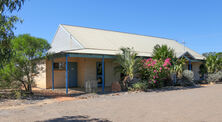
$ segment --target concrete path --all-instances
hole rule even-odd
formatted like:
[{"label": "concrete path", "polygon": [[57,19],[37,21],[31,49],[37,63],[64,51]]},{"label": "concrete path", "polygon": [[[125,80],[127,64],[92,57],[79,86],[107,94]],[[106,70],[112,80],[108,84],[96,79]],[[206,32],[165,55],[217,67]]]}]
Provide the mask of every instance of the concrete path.
[{"label": "concrete path", "polygon": [[98,98],[87,99],[55,102],[47,104],[42,104],[25,107],[22,107],[14,109],[0,110],[0,121],[4,122],[9,121],[31,122],[32,121],[45,121],[49,122],[60,121],[105,121],[128,122],[222,122],[222,87],[221,83],[216,85],[208,86],[204,87],[182,90],[162,91],[158,92],[136,93],[132,93],[116,96],[110,96],[106,95]]}]

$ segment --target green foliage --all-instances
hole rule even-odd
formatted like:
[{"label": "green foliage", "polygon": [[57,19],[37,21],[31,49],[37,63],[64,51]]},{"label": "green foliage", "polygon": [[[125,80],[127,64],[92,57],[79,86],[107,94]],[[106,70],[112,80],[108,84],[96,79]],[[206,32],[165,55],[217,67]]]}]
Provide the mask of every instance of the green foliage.
[{"label": "green foliage", "polygon": [[164,61],[168,58],[172,59],[171,60],[172,65],[171,68],[171,72],[177,73],[176,74],[178,78],[181,78],[182,77],[183,67],[185,64],[185,60],[186,62],[185,58],[183,58],[177,59],[176,56],[174,49],[169,48],[167,45],[161,45],[163,46],[157,45],[156,45],[153,50],[153,55],[152,53],[153,59],[155,59]]},{"label": "green foliage", "polygon": [[[5,65],[3,69],[0,69],[0,87],[3,88],[7,88],[16,89],[20,88],[21,84],[21,82],[19,82],[16,80],[13,79],[23,79],[23,77],[21,76],[23,76],[21,71],[15,67],[15,65],[13,59],[9,61],[7,65]],[[14,77],[17,76],[17,78]],[[21,78],[18,78],[19,77]]]},{"label": "green foliage", "polygon": [[203,53],[203,56],[207,57],[211,55],[216,56],[217,53],[215,52],[210,52],[206,53]]},{"label": "green foliage", "polygon": [[16,99],[21,99],[22,96],[21,91],[15,90],[14,93],[13,93]]},{"label": "green foliage", "polygon": [[12,41],[13,49],[17,52],[15,53],[19,56],[22,56],[24,60],[30,60],[28,61],[41,58],[44,58],[46,55],[47,50],[51,47],[50,46],[47,41],[41,38],[39,38],[33,37],[28,34],[22,34],[24,35],[19,35],[18,37],[13,40]]},{"label": "green foliage", "polygon": [[37,64],[39,63],[39,59],[40,60],[46,56],[46,52],[50,47],[50,46],[46,40],[39,38],[33,37],[28,34],[23,34],[25,35],[20,35],[16,38],[11,41],[12,43],[12,48],[15,52],[15,53],[8,64],[6,65],[5,66],[0,72],[2,75],[2,77],[1,77],[5,82],[12,83],[17,83],[19,87],[20,86],[23,85],[27,92],[32,92],[32,88],[31,88],[34,81],[34,76],[38,74],[40,69]]},{"label": "green foliage", "polygon": [[219,52],[218,54],[212,55],[214,54],[209,54],[206,60],[206,62],[207,72],[211,74],[219,71],[222,69],[222,58]]},{"label": "green foliage", "polygon": [[181,80],[182,76],[183,68],[185,64],[185,58],[183,58],[177,59],[174,52],[175,52],[174,49],[168,48],[167,45],[161,45],[163,46],[157,45],[154,48],[152,56],[153,56],[153,58],[147,59],[144,60],[140,72],[142,80],[144,80],[148,81],[149,88],[153,88],[162,87],[165,85],[168,85],[173,84],[169,81],[170,77],[170,74],[171,72],[176,73],[177,77],[179,77]]},{"label": "green foliage", "polygon": [[177,81],[176,85],[185,86],[194,86],[195,85],[194,80],[194,75],[193,71],[188,70],[184,70],[183,73],[183,77]]},{"label": "green foliage", "polygon": [[183,68],[185,64],[185,60],[186,62],[185,58],[180,58],[182,59],[174,59],[173,64],[171,69],[173,70],[171,72],[177,73],[176,74],[178,78],[182,78],[182,74],[184,69]]},{"label": "green foliage", "polygon": [[217,82],[222,81],[222,71],[218,71],[218,72],[210,74],[208,74],[208,78],[207,79],[208,83],[213,82]]},{"label": "green foliage", "polygon": [[[122,80],[122,85],[123,87],[127,87],[127,84],[128,80],[132,80],[133,79],[135,74],[137,73],[139,64],[141,60],[140,58],[137,58],[137,54],[133,49],[129,48],[121,48],[122,53],[116,55],[116,59],[113,61],[119,65],[115,67],[115,72],[118,73],[116,72],[124,74],[125,77],[123,81]],[[127,88],[122,88],[125,89]]]},{"label": "green foliage", "polygon": [[147,82],[151,88],[152,87],[157,88],[165,86],[163,85],[169,80],[167,80],[170,74],[170,69],[171,65],[170,60],[172,59],[168,58],[164,61],[160,60],[154,60],[151,58],[147,59],[144,59],[143,62],[143,66],[141,67],[142,73],[145,73],[140,75],[142,75],[142,80],[147,81]]},{"label": "green foliage", "polygon": [[177,60],[176,55],[174,49],[169,48],[167,45],[161,45],[163,46],[157,45],[156,45],[153,50],[153,55],[152,53],[153,59],[155,59],[164,61],[168,58],[172,59],[171,60],[172,65],[171,67],[171,71],[177,74],[177,77],[181,78],[182,77],[183,67],[185,64],[185,60],[184,58],[178,59]]},{"label": "green foliage", "polygon": [[148,83],[146,82],[138,82],[134,84],[133,83],[131,90],[134,91],[139,91],[146,90],[148,86]]},{"label": "green foliage", "polygon": [[188,70],[184,70],[183,73],[183,77],[189,81],[192,82],[194,81],[194,75],[193,71]]},{"label": "green foliage", "polygon": [[201,76],[205,76],[203,75],[207,73],[207,68],[205,64],[205,61],[204,63],[200,65],[199,69],[200,69],[199,73]]},{"label": "green foliage", "polygon": [[17,23],[20,19],[16,16],[14,16],[6,15],[12,13],[14,11],[18,11],[20,10],[22,5],[24,2],[24,0],[1,0],[0,3],[0,66],[1,64],[0,68],[2,68],[4,63],[8,62],[10,58],[13,54],[13,50],[11,48],[10,43],[11,45],[10,40],[14,38],[14,34],[13,31],[15,28],[15,23]]},{"label": "green foliage", "polygon": [[167,59],[167,58],[174,59],[175,57],[175,53],[174,49],[169,48],[167,45],[161,45],[163,46],[157,45],[156,45],[153,50],[153,54],[152,55],[153,59],[162,60],[163,61]]}]

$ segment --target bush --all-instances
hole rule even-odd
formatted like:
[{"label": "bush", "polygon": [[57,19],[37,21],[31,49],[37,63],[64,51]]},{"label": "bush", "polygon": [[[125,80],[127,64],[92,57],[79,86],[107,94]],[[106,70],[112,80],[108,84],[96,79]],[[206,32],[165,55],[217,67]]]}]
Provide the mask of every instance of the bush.
[{"label": "bush", "polygon": [[194,75],[193,71],[188,70],[184,70],[182,74],[183,74],[182,79],[178,80],[177,85],[184,86],[194,86],[195,85],[194,80]]},{"label": "bush", "polygon": [[150,88],[160,88],[167,84],[168,80],[167,80],[170,75],[171,59],[169,58],[163,61],[161,60],[157,60],[150,58],[148,59],[144,59],[142,62],[143,65],[141,67],[141,76],[142,80],[147,82]]},{"label": "bush", "polygon": [[207,79],[208,83],[213,82],[217,82],[222,81],[222,71],[220,71],[212,74],[208,74],[208,78]]},{"label": "bush", "polygon": [[22,96],[21,91],[15,91],[14,94],[16,99],[21,99]]},{"label": "bush", "polygon": [[28,96],[26,94],[24,91],[18,89],[16,90],[12,90],[9,96],[8,97],[12,99],[22,99]]},{"label": "bush", "polygon": [[188,80],[188,81],[193,82],[194,80],[194,75],[193,71],[188,70],[184,70],[182,74],[184,75],[182,76]]},{"label": "bush", "polygon": [[146,90],[148,85],[146,82],[138,82],[133,84],[131,89],[130,90],[136,91],[140,90],[138,91],[142,90]]},{"label": "bush", "polygon": [[137,55],[137,53],[132,49],[134,48],[121,48],[119,49],[123,52],[121,53],[116,55],[116,57],[114,61],[117,65],[118,64],[115,68],[114,67],[115,73],[119,73],[123,74],[123,78],[120,83],[121,85],[121,89],[125,91],[126,90],[128,90],[128,85],[129,81],[131,81],[133,79],[137,72],[139,65],[141,61],[140,57],[139,59]]}]

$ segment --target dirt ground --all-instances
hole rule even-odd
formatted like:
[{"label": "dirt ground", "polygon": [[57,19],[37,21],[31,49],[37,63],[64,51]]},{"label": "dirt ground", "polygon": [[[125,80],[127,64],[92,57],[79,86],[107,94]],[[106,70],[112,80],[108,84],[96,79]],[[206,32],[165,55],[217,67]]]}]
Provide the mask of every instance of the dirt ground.
[{"label": "dirt ground", "polygon": [[175,90],[158,90],[150,92],[130,93],[122,93],[118,95],[101,95],[98,97],[87,99],[64,98],[44,100],[46,102],[39,102],[35,104],[29,105],[24,105],[19,107],[9,108],[0,108],[0,121],[4,122],[11,121],[29,122],[34,121],[43,121],[47,122],[62,121],[100,121],[133,122],[222,122],[222,84],[215,84],[217,85],[203,86],[205,87],[183,89]]}]

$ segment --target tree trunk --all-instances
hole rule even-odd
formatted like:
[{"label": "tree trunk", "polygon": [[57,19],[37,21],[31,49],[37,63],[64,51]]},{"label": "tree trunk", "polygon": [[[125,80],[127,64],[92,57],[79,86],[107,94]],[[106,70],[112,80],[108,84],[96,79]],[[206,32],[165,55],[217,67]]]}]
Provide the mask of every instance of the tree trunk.
[{"label": "tree trunk", "polygon": [[28,91],[28,88],[27,88],[25,83],[23,81],[22,83],[25,89],[25,91]]},{"label": "tree trunk", "polygon": [[27,73],[27,77],[28,83],[27,81],[28,88],[27,92],[30,94],[32,94],[32,84],[31,79],[28,71]]},{"label": "tree trunk", "polygon": [[27,91],[28,93],[32,94],[32,88],[31,84],[28,84],[28,87]]},{"label": "tree trunk", "polygon": [[121,84],[122,88],[122,90],[125,91],[129,90],[128,89],[128,82],[129,76],[125,76],[122,82],[122,86]]}]

